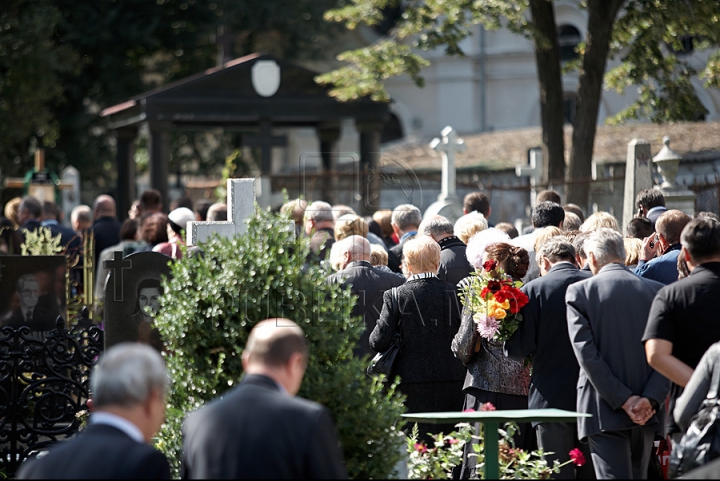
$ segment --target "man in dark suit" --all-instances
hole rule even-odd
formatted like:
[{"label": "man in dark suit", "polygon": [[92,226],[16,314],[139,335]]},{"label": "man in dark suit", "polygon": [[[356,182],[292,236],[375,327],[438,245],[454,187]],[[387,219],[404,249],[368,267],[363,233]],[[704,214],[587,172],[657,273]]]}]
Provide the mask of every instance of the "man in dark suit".
[{"label": "man in dark suit", "polygon": [[[36,274],[29,273],[21,276],[16,283],[16,292],[19,302],[19,308],[5,315],[2,321],[2,326],[9,326],[17,329],[23,326],[29,327],[32,334],[33,333],[45,333],[55,328],[55,322],[57,317],[60,313],[58,309],[51,311],[40,302],[40,283]],[[43,334],[36,335],[32,337],[37,337],[44,338]]]},{"label": "man in dark suit", "polygon": [[654,295],[663,287],[661,283],[636,276],[624,266],[625,250],[621,235],[612,229],[602,228],[590,234],[584,245],[594,277],[569,285],[566,295],[568,327],[574,353],[580,366],[578,385],[577,410],[593,417],[578,419],[578,434],[581,439],[587,438],[597,478],[646,479],[649,461],[655,432],[660,428],[657,414],[669,390],[669,381],[648,365],[641,341]]},{"label": "man in dark suit", "polygon": [[257,324],[250,333],[242,358],[245,376],[239,385],[221,398],[189,415],[184,425],[183,478],[196,479],[252,479],[257,478],[290,479],[347,478],[341,451],[329,412],[325,407],[313,402],[295,397],[300,387],[308,361],[308,349],[304,332],[293,322],[286,319],[268,319]]},{"label": "man in dark suit", "polygon": [[422,221],[422,214],[418,208],[410,204],[402,204],[394,209],[391,218],[391,224],[393,229],[399,240],[398,244],[389,249],[388,254],[388,266],[393,272],[402,273],[401,264],[402,266],[402,250],[405,243],[416,235],[420,224]]},{"label": "man in dark suit", "polygon": [[88,427],[74,439],[57,443],[44,457],[28,462],[21,467],[18,477],[22,479],[171,479],[168,462],[164,455],[148,444],[159,429],[164,419],[165,411],[165,394],[169,385],[169,380],[162,356],[149,346],[132,343],[125,343],[114,346],[103,355],[90,378],[92,397],[91,415]]},{"label": "man in dark suit", "polygon": [[438,215],[423,221],[420,225],[418,231],[421,235],[429,235],[440,245],[441,251],[440,266],[437,273],[437,277],[441,280],[456,286],[460,281],[470,275],[475,270],[472,265],[468,262],[466,255],[466,246],[458,237],[454,235],[454,225],[444,216]]},{"label": "man in dark suit", "polygon": [[121,224],[116,215],[116,204],[114,199],[108,195],[99,195],[95,200],[93,206],[93,215],[94,221],[92,227],[95,245],[95,265],[98,266],[98,261],[100,254],[103,250],[120,242],[120,232]]},{"label": "man in dark suit", "polygon": [[34,232],[41,224],[40,219],[42,215],[42,204],[36,198],[29,196],[24,196],[18,208],[19,230],[24,243],[26,232]]},{"label": "man in dark suit", "polygon": [[63,226],[60,222],[62,219],[62,215],[54,202],[45,200],[42,204],[41,226],[50,229],[52,236],[61,235],[60,243],[66,250],[65,252],[72,255],[78,252],[82,245],[82,239],[81,235],[77,233],[69,227]]},{"label": "man in dark suit", "polygon": [[363,237],[355,235],[338,241],[334,247],[342,260],[341,265],[341,270],[329,277],[327,282],[340,284],[344,286],[350,286],[351,291],[358,297],[352,312],[352,316],[361,316],[365,324],[365,330],[361,336],[355,354],[359,356],[366,354],[371,356],[375,354],[369,345],[369,337],[376,324],[381,312],[384,292],[392,287],[396,287],[404,283],[404,279],[392,273],[375,269],[370,262],[371,248],[370,243]]},{"label": "man in dark suit", "polygon": [[[568,286],[592,276],[590,272],[579,270],[575,264],[575,248],[563,235],[549,239],[536,254],[542,276],[523,286],[522,291],[529,297],[529,303],[521,309],[522,320],[516,332],[504,345],[505,353],[508,357],[521,361],[532,355],[533,369],[529,390],[528,409],[556,408],[571,411],[576,410],[576,390],[579,368],[568,334],[565,295]],[[569,452],[578,445],[575,425],[567,423],[542,423],[534,422],[534,426],[539,448],[554,454],[546,456],[550,465],[555,458],[562,462],[567,461]],[[562,468],[557,479],[575,479],[575,467],[571,464]]]}]

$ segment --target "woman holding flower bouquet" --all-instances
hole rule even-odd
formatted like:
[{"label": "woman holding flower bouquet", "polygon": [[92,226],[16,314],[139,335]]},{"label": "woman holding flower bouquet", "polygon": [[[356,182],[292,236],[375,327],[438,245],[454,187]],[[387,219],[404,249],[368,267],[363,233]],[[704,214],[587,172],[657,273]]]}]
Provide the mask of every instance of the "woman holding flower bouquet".
[{"label": "woman holding flower bouquet", "polygon": [[[464,385],[465,399],[464,409],[477,410],[482,404],[490,402],[498,409],[527,409],[530,376],[529,367],[520,362],[506,358],[503,352],[503,342],[514,333],[520,320],[519,311],[529,300],[520,290],[521,282],[529,267],[529,256],[525,249],[502,242],[494,242],[500,237],[489,229],[472,238],[467,247],[467,259],[476,267],[476,273],[461,282],[463,307],[461,326],[452,343],[453,353],[468,367]],[[515,435],[516,448],[532,449],[534,437],[529,424],[521,424],[519,433]],[[470,458],[464,463],[462,477],[474,476],[474,458]]]}]

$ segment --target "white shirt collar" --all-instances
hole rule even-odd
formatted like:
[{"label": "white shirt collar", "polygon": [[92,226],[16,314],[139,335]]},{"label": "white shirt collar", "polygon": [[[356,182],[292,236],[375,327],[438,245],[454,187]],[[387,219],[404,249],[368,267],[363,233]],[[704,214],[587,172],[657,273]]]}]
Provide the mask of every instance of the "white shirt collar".
[{"label": "white shirt collar", "polygon": [[129,436],[129,437],[138,442],[144,443],[145,441],[141,431],[137,426],[128,420],[118,415],[107,412],[100,411],[91,414],[90,419],[90,424],[108,425],[117,428]]},{"label": "white shirt collar", "polygon": [[435,273],[429,272],[422,272],[424,273],[415,274],[408,277],[406,282],[415,280],[428,278],[433,277],[437,277]]}]

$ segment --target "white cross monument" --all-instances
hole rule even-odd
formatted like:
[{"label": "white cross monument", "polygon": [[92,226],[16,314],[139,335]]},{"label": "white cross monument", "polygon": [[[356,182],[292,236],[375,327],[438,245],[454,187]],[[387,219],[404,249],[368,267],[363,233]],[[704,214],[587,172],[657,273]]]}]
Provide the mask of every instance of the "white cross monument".
[{"label": "white cross monument", "polygon": [[543,165],[542,158],[542,149],[538,148],[529,149],[529,165],[524,165],[520,164],[516,165],[516,176],[521,177],[529,177],[530,187],[530,199],[531,207],[534,208],[536,203],[537,191],[537,186],[542,182],[542,169]]},{"label": "white cross monument", "polygon": [[429,206],[424,215],[424,219],[428,219],[435,215],[441,215],[446,217],[453,223],[464,214],[462,208],[458,203],[456,188],[456,179],[455,152],[463,152],[467,150],[467,146],[462,139],[458,138],[456,131],[451,126],[447,126],[441,132],[442,138],[436,138],[430,143],[430,147],[441,153],[442,159],[442,167],[441,192],[438,197],[438,200]]},{"label": "white cross monument", "polygon": [[255,179],[228,179],[226,188],[228,195],[227,203],[229,220],[225,221],[203,222],[189,222],[187,230],[187,245],[191,246],[206,241],[215,233],[222,237],[233,237],[246,232],[248,228],[247,220],[255,214]]}]

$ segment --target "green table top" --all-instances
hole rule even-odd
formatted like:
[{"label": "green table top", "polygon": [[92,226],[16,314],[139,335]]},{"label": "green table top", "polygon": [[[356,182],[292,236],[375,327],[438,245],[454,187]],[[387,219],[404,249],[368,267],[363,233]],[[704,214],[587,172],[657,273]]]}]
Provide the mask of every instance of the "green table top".
[{"label": "green table top", "polygon": [[522,422],[541,421],[574,422],[580,417],[592,417],[591,414],[580,413],[556,409],[527,409],[523,410],[507,410],[485,411],[463,412],[437,412],[404,414],[403,416],[407,421],[434,424],[451,424],[463,422],[481,422],[485,421],[496,422],[502,422],[515,421]]}]

